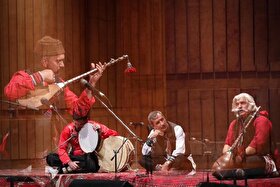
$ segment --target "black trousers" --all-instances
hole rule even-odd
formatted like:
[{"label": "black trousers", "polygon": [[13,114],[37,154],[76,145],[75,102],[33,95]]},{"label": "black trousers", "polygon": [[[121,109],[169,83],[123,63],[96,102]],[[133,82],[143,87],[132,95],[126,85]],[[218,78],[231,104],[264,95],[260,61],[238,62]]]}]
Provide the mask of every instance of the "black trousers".
[{"label": "black trousers", "polygon": [[[100,168],[100,167],[98,163],[98,159],[97,156],[93,153],[87,153],[81,156],[74,156],[70,154],[69,156],[72,161],[78,161],[78,164],[80,168],[79,170],[73,171],[73,173],[80,173],[97,172]],[[68,166],[68,164],[64,165],[63,164],[59,158],[59,157],[57,153],[51,153],[46,157],[46,161],[48,165],[54,167],[58,167],[59,169],[59,173],[63,173],[63,168],[67,168]]]}]

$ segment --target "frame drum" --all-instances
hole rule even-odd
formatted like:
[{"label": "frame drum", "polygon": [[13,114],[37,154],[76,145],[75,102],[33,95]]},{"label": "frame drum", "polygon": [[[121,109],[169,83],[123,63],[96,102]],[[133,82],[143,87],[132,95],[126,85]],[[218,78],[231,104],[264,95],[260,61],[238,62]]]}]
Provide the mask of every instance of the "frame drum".
[{"label": "frame drum", "polygon": [[79,132],[78,138],[81,149],[86,153],[90,153],[94,151],[97,147],[99,142],[99,135],[98,131],[94,128],[93,124],[89,123],[86,123],[81,129]]}]

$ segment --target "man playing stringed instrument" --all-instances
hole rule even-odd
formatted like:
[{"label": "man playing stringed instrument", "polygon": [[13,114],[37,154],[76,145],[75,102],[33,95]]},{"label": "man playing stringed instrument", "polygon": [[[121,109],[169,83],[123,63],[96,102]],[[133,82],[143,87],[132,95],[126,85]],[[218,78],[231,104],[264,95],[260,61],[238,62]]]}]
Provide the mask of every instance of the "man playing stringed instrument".
[{"label": "man playing stringed instrument", "polygon": [[214,164],[212,168],[214,171],[213,175],[219,179],[230,178],[238,178],[251,177],[266,176],[278,174],[274,159],[272,158],[276,158],[275,154],[276,154],[272,136],[272,124],[268,117],[268,111],[259,111],[260,107],[257,107],[252,96],[246,93],[242,93],[234,96],[232,103],[232,112],[236,115],[236,119],[231,122],[228,131],[223,150],[223,154]]},{"label": "man playing stringed instrument", "polygon": [[[40,59],[41,64],[44,69],[40,71],[33,73],[27,70],[21,70],[15,73],[8,84],[5,86],[4,92],[7,98],[11,101],[15,101],[30,94],[33,91],[40,88],[45,87],[54,83],[63,82],[63,80],[58,76],[61,68],[64,68],[65,51],[61,41],[53,38],[49,36],[44,36],[43,38],[37,41],[35,48],[35,53]],[[77,96],[66,86],[63,91],[64,91],[64,98],[66,102],[67,107],[71,109],[71,108],[75,107],[75,102],[77,102]],[[98,72],[91,76],[90,77],[90,84],[94,87],[96,83],[101,76],[106,67],[106,64],[99,63],[95,65],[96,64],[91,63],[92,68],[97,68]],[[81,93],[80,98],[81,100],[85,100],[85,102],[93,102],[94,99],[90,90],[86,89]],[[70,115],[72,112],[70,109]]]},{"label": "man playing stringed instrument", "polygon": [[[8,84],[6,86],[4,90],[5,95],[10,101],[14,101],[27,95],[32,91],[37,89],[54,83],[63,82],[63,80],[58,76],[61,68],[64,68],[65,52],[64,48],[61,41],[53,38],[49,36],[45,36],[37,41],[35,48],[35,53],[40,59],[41,66],[45,69],[33,73],[28,70],[21,70],[15,73]],[[90,82],[93,87],[96,83],[101,76],[107,65],[101,63],[97,64],[92,63],[91,65],[94,70],[95,66],[99,71],[92,76],[90,76]],[[73,105],[73,98],[76,98],[76,96],[67,86],[64,90],[64,95],[67,106],[70,107]],[[89,100],[92,98],[92,94],[90,90],[86,89],[80,96],[80,98],[86,98],[86,96]]]}]

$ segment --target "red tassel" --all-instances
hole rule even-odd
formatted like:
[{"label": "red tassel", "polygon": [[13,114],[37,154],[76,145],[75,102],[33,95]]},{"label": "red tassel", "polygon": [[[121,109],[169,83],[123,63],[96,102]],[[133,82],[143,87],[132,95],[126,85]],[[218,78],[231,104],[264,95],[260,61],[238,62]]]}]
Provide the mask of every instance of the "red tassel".
[{"label": "red tassel", "polygon": [[132,73],[136,72],[136,68],[132,67],[128,68],[125,70],[125,73]]}]

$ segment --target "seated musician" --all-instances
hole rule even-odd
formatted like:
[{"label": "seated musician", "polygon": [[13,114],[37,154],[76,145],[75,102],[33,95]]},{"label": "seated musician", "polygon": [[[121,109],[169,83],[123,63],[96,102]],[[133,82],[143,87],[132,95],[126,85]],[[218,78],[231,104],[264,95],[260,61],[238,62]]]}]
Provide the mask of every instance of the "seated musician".
[{"label": "seated musician", "polygon": [[[257,111],[257,107],[252,96],[246,93],[242,93],[234,96],[232,103],[232,112],[235,112],[236,118],[230,124],[223,149],[223,155],[214,163],[213,167],[214,171],[213,175],[219,179],[228,178],[237,178],[266,176],[277,175],[278,173],[274,158],[277,158],[272,136],[272,124],[268,117],[267,111]],[[245,134],[237,141],[242,131]],[[246,130],[243,128],[248,124],[249,124]],[[248,123],[251,117],[252,118],[251,123]],[[254,112],[256,115],[252,116]]]},{"label": "seated musician", "polygon": [[152,111],[148,116],[148,120],[153,129],[150,132],[147,139],[142,148],[142,152],[143,156],[141,161],[139,162],[142,166],[146,168],[147,172],[151,172],[154,170],[160,171],[181,170],[193,171],[195,174],[196,165],[192,157],[190,150],[189,142],[186,134],[181,126],[171,122],[167,121],[164,115],[159,111]]},{"label": "seated musician", "polygon": [[[64,62],[65,58],[65,51],[61,41],[53,38],[49,36],[45,36],[37,41],[34,51],[37,58],[39,58],[39,61],[43,69],[39,71],[32,72],[31,70],[21,70],[15,73],[12,77],[9,83],[5,86],[4,91],[5,95],[10,101],[14,101],[28,95],[30,92],[35,90],[39,88],[42,88],[50,84],[55,83],[61,82],[63,81],[59,74],[65,66]],[[69,87],[65,87],[64,92],[64,99],[68,108],[72,108],[76,101],[77,103],[77,98],[76,94],[71,91]],[[98,72],[92,76],[89,81],[94,87],[96,83],[101,76],[106,67],[105,64],[100,63],[96,65],[92,63],[91,66],[98,69]],[[80,94],[80,98],[83,99],[88,100],[88,102],[92,102],[92,98],[91,91],[86,89]]]},{"label": "seated musician", "polygon": [[[76,107],[73,113],[73,121],[66,126],[65,126],[60,135],[60,138],[58,146],[57,153],[51,153],[47,156],[46,160],[49,166],[56,167],[58,168],[58,173],[87,172],[97,172],[100,167],[98,163],[98,159],[94,150],[92,153],[85,153],[81,148],[79,143],[78,134],[81,129],[85,124],[89,124],[93,126],[95,130],[99,131],[99,137],[102,139],[108,138],[110,136],[117,136],[118,134],[117,132],[109,128],[102,124],[88,119],[89,117],[89,111],[92,106],[86,103],[81,102],[79,106],[80,107]],[[72,146],[69,151],[69,145]]]}]

